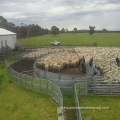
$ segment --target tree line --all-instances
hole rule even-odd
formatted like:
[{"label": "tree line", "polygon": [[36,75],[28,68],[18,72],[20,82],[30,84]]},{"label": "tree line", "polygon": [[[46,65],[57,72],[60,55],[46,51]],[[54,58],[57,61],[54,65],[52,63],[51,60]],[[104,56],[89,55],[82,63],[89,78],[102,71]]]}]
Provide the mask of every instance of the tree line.
[{"label": "tree line", "polygon": [[57,27],[56,26],[52,26],[50,30],[48,29],[43,28],[36,24],[32,24],[28,25],[23,23],[20,24],[20,26],[16,26],[14,23],[6,21],[8,20],[6,19],[1,16],[0,17],[0,27],[3,28],[4,28],[11,31],[16,33],[18,38],[25,38],[29,37],[42,35],[49,34],[58,35],[60,33],[75,33],[73,34],[78,33],[90,33],[88,34],[93,35],[94,32],[102,33],[113,32],[120,32],[120,31],[109,31],[104,28],[103,29],[103,30],[98,31],[96,30],[95,32],[95,28],[97,27],[93,26],[89,26],[89,30],[78,30],[75,26],[72,31],[70,31],[66,28],[67,29],[63,28],[61,30]]},{"label": "tree line", "polygon": [[25,38],[29,37],[43,35],[51,33],[50,32],[50,30],[46,29],[43,28],[38,25],[32,24],[28,25],[23,23],[20,24],[20,26],[16,26],[14,23],[6,21],[8,20],[6,19],[1,16],[0,17],[0,28],[3,28],[13,32],[16,33],[18,38]]}]

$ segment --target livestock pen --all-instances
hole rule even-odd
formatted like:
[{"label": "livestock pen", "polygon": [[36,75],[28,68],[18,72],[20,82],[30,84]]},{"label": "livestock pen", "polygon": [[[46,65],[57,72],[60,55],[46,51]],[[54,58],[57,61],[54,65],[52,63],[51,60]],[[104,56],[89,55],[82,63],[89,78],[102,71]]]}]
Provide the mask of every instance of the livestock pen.
[{"label": "livestock pen", "polygon": [[[41,70],[36,67],[36,63],[42,58],[52,53],[53,52],[48,52],[44,54],[40,54],[32,57],[32,59],[36,60],[37,62],[35,62],[33,68],[34,68],[33,73],[34,76],[26,75],[24,71],[24,74],[20,73],[14,70],[11,66],[15,63],[19,62],[21,60],[26,59],[25,56],[30,53],[25,53],[17,55],[7,60],[7,64],[6,65],[8,73],[11,77],[11,78],[15,80],[17,84],[24,86],[26,88],[28,88],[38,92],[42,91],[47,93],[52,96],[54,100],[58,103],[61,108],[62,114],[62,119],[64,113],[62,108],[63,102],[62,94],[66,93],[68,92],[64,92],[65,90],[70,91],[71,88],[71,92],[74,93],[75,97],[76,105],[75,105],[78,109],[79,105],[78,102],[78,97],[80,97],[82,95],[87,95],[91,94],[96,95],[96,94],[105,95],[120,95],[120,81],[119,76],[116,76],[116,78],[108,78],[110,77],[105,78],[105,76],[98,76],[100,75],[99,70],[98,70],[93,66],[94,67],[89,67],[91,66],[87,65],[87,72],[86,76],[85,76],[65,75],[57,73],[49,72],[50,71]],[[79,120],[81,120],[82,119],[80,110],[77,110],[77,116]],[[99,74],[94,74],[94,73],[98,73]],[[81,53],[79,54],[83,54],[85,53]],[[72,82],[72,86],[70,86],[71,84]],[[74,51],[73,48],[72,51]],[[64,90],[62,88],[63,86]]]}]

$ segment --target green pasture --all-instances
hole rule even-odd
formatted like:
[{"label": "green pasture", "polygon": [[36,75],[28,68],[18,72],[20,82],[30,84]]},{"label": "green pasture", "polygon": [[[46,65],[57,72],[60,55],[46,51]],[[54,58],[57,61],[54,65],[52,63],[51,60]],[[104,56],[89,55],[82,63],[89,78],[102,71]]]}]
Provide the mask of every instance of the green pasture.
[{"label": "green pasture", "polygon": [[6,73],[5,65],[4,63],[0,63],[0,120],[56,120],[58,119],[57,110],[57,104],[53,101],[51,97],[50,98],[47,94],[41,93],[37,93],[30,90],[24,88],[18,85],[10,79]]},{"label": "green pasture", "polygon": [[91,46],[95,41],[98,45],[99,46],[120,46],[120,33],[94,33],[93,36],[88,33],[75,33],[77,34],[69,33],[63,33],[65,34],[53,35],[51,34],[39,36],[37,37],[32,37],[24,39],[20,39],[17,41],[19,45],[28,46],[46,46],[50,45],[50,42],[54,42],[52,41],[56,40],[60,42],[62,46],[66,45],[71,46],[71,45],[80,46]]},{"label": "green pasture", "polygon": [[[90,109],[81,109],[81,112],[83,120],[120,120],[120,96],[95,96],[97,95],[92,96],[88,95],[90,96],[80,96],[79,100],[80,106],[81,107],[86,107],[88,108],[88,106]],[[92,108],[89,107],[94,107],[96,107],[92,109]],[[102,108],[105,107],[107,108]]]}]

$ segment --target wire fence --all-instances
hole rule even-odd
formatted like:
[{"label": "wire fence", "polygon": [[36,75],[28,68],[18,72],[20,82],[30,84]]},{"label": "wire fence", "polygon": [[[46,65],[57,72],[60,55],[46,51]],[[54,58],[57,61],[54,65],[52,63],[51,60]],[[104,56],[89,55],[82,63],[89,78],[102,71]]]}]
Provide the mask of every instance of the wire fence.
[{"label": "wire fence", "polygon": [[12,69],[11,66],[12,64],[22,59],[22,56],[25,54],[23,53],[18,55],[17,55],[13,57],[12,57],[6,61],[6,67],[8,75],[19,85],[23,86],[24,87],[32,90],[36,92],[44,92],[51,96],[59,105],[62,113],[61,118],[61,120],[63,120],[63,109],[62,111],[63,105],[63,97],[61,92],[60,87],[59,87],[52,82],[48,80],[43,79],[34,77],[21,73],[19,73]]}]

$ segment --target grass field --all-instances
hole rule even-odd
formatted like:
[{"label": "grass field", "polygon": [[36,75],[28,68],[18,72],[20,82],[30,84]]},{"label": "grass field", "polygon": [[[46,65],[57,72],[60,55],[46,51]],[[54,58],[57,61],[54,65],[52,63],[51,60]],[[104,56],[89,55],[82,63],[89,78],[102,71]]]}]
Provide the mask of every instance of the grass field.
[{"label": "grass field", "polygon": [[33,92],[30,90],[25,89],[20,86],[18,86],[15,82],[11,81],[11,79],[7,76],[5,68],[5,64],[4,63],[0,63],[0,120],[56,120],[58,119],[57,110],[57,105],[53,102],[52,98],[45,94],[41,93],[37,93]]},{"label": "grass field", "polygon": [[[65,95],[63,96],[64,102],[64,106],[67,107],[75,107],[75,102],[74,95],[73,94],[69,95],[71,94],[67,95]],[[77,120],[76,110],[74,109],[68,109],[64,110],[64,115],[65,117],[64,116],[65,120]]]},{"label": "grass field", "polygon": [[120,120],[120,96],[80,96],[79,103],[80,101],[80,107],[101,107],[99,108],[103,107],[107,107],[110,109],[97,109],[97,108],[93,110],[94,109],[85,110],[87,109],[81,109],[81,112],[83,120]]},{"label": "grass field", "polygon": [[53,42],[55,40],[59,41],[61,44],[62,45],[66,45],[70,46],[71,45],[90,46],[95,42],[99,45],[97,46],[120,46],[120,33],[94,33],[94,35],[93,36],[88,34],[89,33],[77,33],[75,34],[71,33],[68,33],[64,34],[60,34],[55,36],[51,34],[35,37],[33,37],[25,39],[19,39],[18,42],[19,45],[28,46],[37,46],[46,45],[44,46],[50,45],[50,42]]}]

